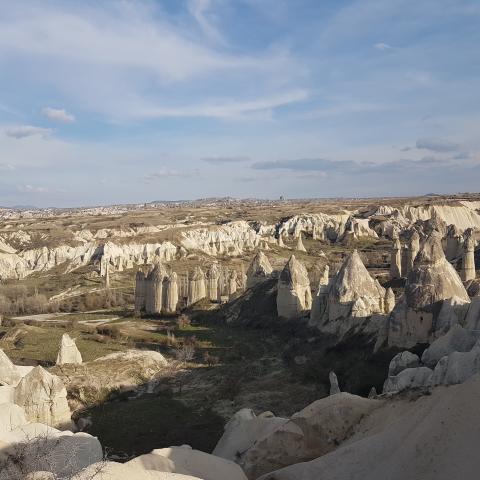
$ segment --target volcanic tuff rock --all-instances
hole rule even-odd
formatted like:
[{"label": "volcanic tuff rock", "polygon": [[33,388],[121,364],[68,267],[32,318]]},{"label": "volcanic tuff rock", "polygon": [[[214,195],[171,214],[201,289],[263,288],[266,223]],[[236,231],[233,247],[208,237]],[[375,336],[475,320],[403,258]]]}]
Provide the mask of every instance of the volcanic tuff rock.
[{"label": "volcanic tuff rock", "polygon": [[389,345],[409,348],[418,343],[429,343],[436,330],[433,306],[437,303],[456,296],[460,301],[469,302],[469,298],[461,280],[454,268],[446,259],[443,251],[440,234],[434,230],[426,240],[416,258],[413,269],[408,276],[405,288],[405,294],[392,312],[389,319],[388,338]]},{"label": "volcanic tuff rock", "polygon": [[68,364],[82,364],[82,358],[81,354],[76,345],[75,341],[66,333],[62,335],[60,347],[57,357],[56,363],[57,365]]},{"label": "volcanic tuff rock", "polygon": [[249,266],[247,273],[247,288],[250,288],[259,283],[268,279],[271,275],[273,270],[271,266],[267,256],[260,250],[255,256]]},{"label": "volcanic tuff rock", "polygon": [[205,275],[201,268],[198,265],[194,270],[190,277],[189,275],[188,288],[188,305],[191,305],[206,297],[206,284]]},{"label": "volcanic tuff rock", "polygon": [[67,401],[67,392],[61,379],[58,377],[49,373],[40,366],[36,366],[32,371],[22,378],[15,389],[14,398],[16,404],[24,408],[27,418],[32,422],[38,422],[53,426],[58,426],[62,428],[71,426],[71,413]]},{"label": "volcanic tuff rock", "polygon": [[278,316],[288,319],[293,319],[298,317],[311,308],[312,300],[308,273],[304,265],[297,260],[293,254],[282,271],[278,279],[277,308]]},{"label": "volcanic tuff rock", "polygon": [[[366,330],[373,332],[380,330],[380,318],[376,318],[372,321],[364,322],[364,320],[374,315],[384,315],[386,311],[386,305],[387,292],[378,282],[372,278],[363,263],[357,251],[355,249],[345,260],[335,277],[331,279],[328,289],[327,304],[323,314],[317,309],[312,309],[310,321],[310,325],[315,326],[322,331],[341,337],[353,328],[357,330]],[[390,294],[388,299],[391,304]]]},{"label": "volcanic tuff rock", "polygon": [[17,385],[21,378],[20,373],[16,367],[11,361],[7,355],[0,348],[0,385],[13,386]]},{"label": "volcanic tuff rock", "polygon": [[467,281],[475,279],[476,272],[475,271],[475,261],[474,257],[475,239],[473,233],[473,229],[469,228],[464,232],[463,239],[462,266],[460,275],[463,281]]},{"label": "volcanic tuff rock", "polygon": [[419,366],[420,360],[418,356],[408,351],[404,351],[394,356],[392,360],[390,361],[388,375],[393,376],[408,368],[413,368]]}]

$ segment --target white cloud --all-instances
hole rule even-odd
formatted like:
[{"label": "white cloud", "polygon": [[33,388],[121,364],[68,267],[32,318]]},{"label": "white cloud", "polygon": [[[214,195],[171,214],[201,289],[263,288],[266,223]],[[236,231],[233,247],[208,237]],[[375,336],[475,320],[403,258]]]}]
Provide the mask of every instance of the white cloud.
[{"label": "white cloud", "polygon": [[212,21],[213,14],[210,12],[212,5],[211,0],[189,0],[188,7],[189,11],[196,21],[206,36],[212,40],[217,42],[224,43],[223,37],[216,27]]},{"label": "white cloud", "polygon": [[56,121],[62,123],[73,123],[75,120],[75,116],[69,113],[64,109],[59,109],[48,107],[42,108],[42,114],[51,120]]},{"label": "white cloud", "polygon": [[9,137],[17,139],[21,139],[34,136],[38,136],[45,137],[51,134],[52,130],[50,129],[28,125],[22,125],[20,126],[16,126],[10,127],[5,129],[5,134]]},{"label": "white cloud", "polygon": [[393,47],[386,43],[380,42],[373,45],[375,49],[382,51],[385,51],[393,49]]},{"label": "white cloud", "polygon": [[206,104],[172,107],[157,107],[148,105],[142,106],[138,106],[137,110],[131,111],[131,114],[140,118],[182,117],[203,117],[226,118],[241,117],[245,115],[261,112],[270,112],[274,109],[307,99],[309,94],[304,90],[294,90],[276,95],[241,101],[217,101],[213,100]]}]

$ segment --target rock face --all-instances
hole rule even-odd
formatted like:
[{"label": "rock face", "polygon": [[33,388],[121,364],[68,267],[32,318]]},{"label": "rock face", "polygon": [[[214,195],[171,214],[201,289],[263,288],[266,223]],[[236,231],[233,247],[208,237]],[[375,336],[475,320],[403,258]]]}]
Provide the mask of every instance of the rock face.
[{"label": "rock face", "polygon": [[255,256],[252,261],[247,271],[247,288],[252,288],[253,286],[270,278],[273,270],[267,257],[261,250]]},{"label": "rock face", "polygon": [[191,305],[206,297],[206,290],[205,275],[201,268],[197,266],[194,271],[189,278],[188,289],[188,305]]},{"label": "rock face", "polygon": [[374,332],[381,327],[374,322],[370,322],[366,325],[365,320],[374,315],[384,315],[386,311],[386,300],[387,292],[378,282],[372,278],[363,263],[356,249],[345,260],[335,277],[331,279],[328,289],[327,306],[321,315],[321,309],[312,310],[310,321],[310,325],[315,326],[322,331],[341,337],[353,328],[357,330],[366,328]]},{"label": "rock face", "polygon": [[[480,460],[475,440],[478,436],[478,425],[480,418],[477,405],[480,400],[480,379],[476,378],[470,382],[452,387],[435,389],[430,396],[421,396],[415,400],[409,399],[387,402],[371,413],[359,424],[354,435],[337,449],[312,461],[293,465],[263,476],[258,480],[342,480],[346,479],[395,480],[417,479],[427,480],[476,479],[480,468]],[[455,441],[452,441],[452,432],[455,432]]]},{"label": "rock face", "polygon": [[390,376],[394,376],[398,374],[402,371],[408,368],[414,368],[419,366],[420,360],[418,356],[408,351],[404,351],[394,356],[392,360],[390,361],[388,375]]},{"label": "rock face", "polygon": [[307,271],[303,264],[296,260],[294,255],[292,255],[279,276],[277,298],[277,308],[278,316],[288,319],[298,318],[306,311],[311,309],[312,299],[309,279]]},{"label": "rock face", "polygon": [[401,253],[402,247],[398,237],[393,240],[391,251],[390,270],[390,279],[396,279],[402,277],[402,262]]},{"label": "rock face", "polygon": [[469,228],[464,232],[463,241],[462,266],[460,275],[462,280],[466,282],[467,281],[474,280],[476,275],[475,268],[474,250],[475,246],[475,241],[473,233],[473,229]]},{"label": "rock face", "polygon": [[213,453],[227,459],[233,460],[240,464],[249,478],[254,479],[263,474],[284,466],[293,464],[315,458],[332,450],[341,442],[351,435],[354,427],[362,418],[380,406],[383,402],[361,398],[347,393],[338,394],[318,400],[292,416],[290,420],[263,414],[257,417],[249,410],[247,415],[236,415],[227,425],[224,433]]},{"label": "rock face", "polygon": [[34,422],[38,422],[53,426],[58,426],[64,428],[71,426],[71,413],[67,401],[67,392],[61,379],[58,377],[49,373],[40,366],[37,366],[20,381],[15,390],[14,397],[15,403],[23,408],[29,421]]},{"label": "rock face", "polygon": [[388,345],[409,348],[418,343],[429,343],[431,339],[435,337],[436,319],[434,317],[435,305],[444,300],[455,297],[464,302],[469,302],[469,297],[458,274],[450,263],[446,260],[441,243],[441,235],[434,230],[426,240],[421,250],[416,257],[413,270],[408,275],[403,298],[398,302],[389,319],[388,334]]},{"label": "rock face", "polygon": [[70,364],[82,364],[82,357],[80,352],[77,347],[75,341],[66,333],[62,335],[60,347],[57,357],[56,363],[57,365]]}]

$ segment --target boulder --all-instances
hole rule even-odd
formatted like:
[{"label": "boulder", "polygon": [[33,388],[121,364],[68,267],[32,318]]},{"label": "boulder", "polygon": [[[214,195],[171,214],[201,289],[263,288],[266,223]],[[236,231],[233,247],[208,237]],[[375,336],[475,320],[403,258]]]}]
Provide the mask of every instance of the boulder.
[{"label": "boulder", "polygon": [[75,340],[70,337],[66,332],[62,336],[59,353],[58,352],[56,363],[57,365],[70,364],[82,364],[82,358],[81,354],[76,345]]},{"label": "boulder", "polygon": [[418,367],[420,363],[420,360],[418,356],[408,351],[404,351],[394,356],[390,362],[388,376],[395,376],[405,369]]},{"label": "boulder", "polygon": [[444,335],[435,340],[422,354],[422,363],[431,368],[434,368],[441,358],[455,352],[469,352],[475,344],[478,335],[466,330],[458,324],[456,324]]},{"label": "boulder", "polygon": [[63,428],[72,426],[71,415],[67,400],[67,392],[61,379],[58,377],[49,373],[40,366],[37,366],[20,381],[15,390],[14,397],[15,403],[23,408],[29,421],[34,422],[40,422],[49,425]]}]

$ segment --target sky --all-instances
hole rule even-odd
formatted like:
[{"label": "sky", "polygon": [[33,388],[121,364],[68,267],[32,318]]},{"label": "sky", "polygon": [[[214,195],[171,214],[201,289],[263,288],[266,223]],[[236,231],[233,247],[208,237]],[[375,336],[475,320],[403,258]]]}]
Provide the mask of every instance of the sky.
[{"label": "sky", "polygon": [[241,198],[369,197],[480,191],[480,2],[476,0],[121,0],[16,0],[0,0],[0,205],[78,206],[231,196]]}]

